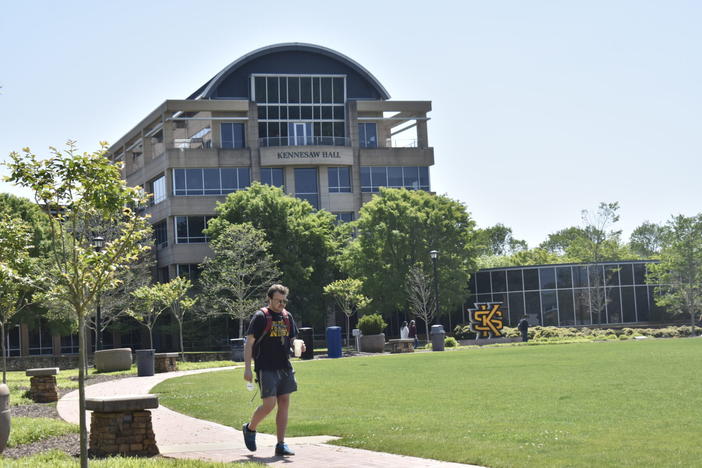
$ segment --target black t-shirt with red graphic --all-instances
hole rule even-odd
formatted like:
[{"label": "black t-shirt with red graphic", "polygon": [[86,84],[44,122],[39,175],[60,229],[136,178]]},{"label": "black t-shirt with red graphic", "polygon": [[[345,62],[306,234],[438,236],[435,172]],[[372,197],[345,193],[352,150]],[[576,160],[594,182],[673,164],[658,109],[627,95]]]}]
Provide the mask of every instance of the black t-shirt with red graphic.
[{"label": "black t-shirt with red graphic", "polygon": [[253,335],[256,340],[253,351],[253,355],[256,371],[263,370],[268,370],[289,369],[292,367],[289,360],[289,356],[291,340],[297,336],[298,332],[295,322],[291,314],[288,311],[288,317],[291,325],[290,336],[288,336],[288,329],[283,318],[283,314],[274,312],[269,309],[272,319],[272,325],[269,333],[259,340],[265,329],[267,320],[263,311],[259,310],[254,314],[250,322],[246,335]]}]

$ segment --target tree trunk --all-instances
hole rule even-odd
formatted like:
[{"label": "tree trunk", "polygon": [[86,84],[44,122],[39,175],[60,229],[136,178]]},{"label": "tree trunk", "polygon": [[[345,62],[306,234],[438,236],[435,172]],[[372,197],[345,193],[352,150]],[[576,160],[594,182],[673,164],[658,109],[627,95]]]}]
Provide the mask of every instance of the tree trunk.
[{"label": "tree trunk", "polygon": [[351,316],[347,315],[347,346],[351,346],[350,341],[350,317]]},{"label": "tree trunk", "polygon": [[184,353],[183,336],[182,323],[179,319],[178,323],[179,325],[179,336],[180,342],[181,360],[185,361],[184,360]]},{"label": "tree trunk", "polygon": [[[2,335],[2,346],[1,344],[2,351],[3,363],[3,367],[2,384],[6,384],[7,359],[6,345],[5,326],[4,322],[0,322],[0,327]],[[693,316],[694,318],[694,313]]]},{"label": "tree trunk", "polygon": [[149,327],[148,329],[149,331],[149,349],[154,349],[153,346],[152,328]]},{"label": "tree trunk", "polygon": [[85,387],[84,383],[85,375],[84,371],[85,363],[86,344],[85,329],[85,319],[80,311],[79,314],[79,386],[79,413],[80,435],[80,464],[81,468],[88,468],[88,446],[87,429],[85,409]]},{"label": "tree trunk", "polygon": [[425,323],[425,331],[427,342],[428,343],[430,343],[430,339],[429,328],[430,328],[428,319],[425,317],[424,319]]},{"label": "tree trunk", "polygon": [[244,324],[244,320],[245,319],[241,318],[239,320],[239,338],[243,338],[244,337],[243,334],[244,333],[243,328]]}]

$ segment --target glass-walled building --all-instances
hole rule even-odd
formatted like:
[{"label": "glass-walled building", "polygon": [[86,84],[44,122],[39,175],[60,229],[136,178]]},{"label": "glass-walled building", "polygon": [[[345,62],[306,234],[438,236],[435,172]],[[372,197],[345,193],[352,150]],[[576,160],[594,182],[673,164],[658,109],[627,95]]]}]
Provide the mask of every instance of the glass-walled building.
[{"label": "glass-walled building", "polygon": [[654,299],[654,286],[646,284],[646,270],[651,261],[624,261],[595,264],[566,264],[499,268],[479,270],[470,280],[471,302],[503,302],[505,324],[514,327],[523,314],[528,314],[530,325],[555,326],[584,326],[621,325],[662,321],[668,318],[664,310],[656,305]]},{"label": "glass-walled building", "polygon": [[197,265],[209,254],[208,239],[202,232],[215,214],[215,208],[229,193],[248,188],[254,181],[280,187],[288,194],[306,200],[315,208],[330,211],[341,223],[355,219],[361,207],[382,187],[430,191],[429,167],[434,164],[433,148],[429,147],[427,125],[431,101],[393,101],[378,80],[359,63],[331,49],[311,44],[287,43],[260,48],[236,60],[208,80],[185,100],[166,100],[109,148],[108,154],[112,160],[125,162],[123,176],[130,186],[142,186],[153,195],[148,211],[154,230],[160,281],[180,275],[197,276]]}]

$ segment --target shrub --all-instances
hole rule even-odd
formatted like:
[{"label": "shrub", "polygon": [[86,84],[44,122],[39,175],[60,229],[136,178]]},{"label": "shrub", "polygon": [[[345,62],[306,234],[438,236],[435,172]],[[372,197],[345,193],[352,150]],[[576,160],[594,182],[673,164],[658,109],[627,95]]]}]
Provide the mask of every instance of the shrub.
[{"label": "shrub", "polygon": [[453,330],[453,336],[458,340],[471,339],[475,339],[475,333],[470,330],[470,325],[458,324]]},{"label": "shrub", "polygon": [[381,334],[388,324],[385,322],[380,314],[371,314],[362,316],[358,321],[357,326],[363,335],[376,335]]},{"label": "shrub", "polygon": [[444,341],[445,348],[446,347],[456,347],[459,345],[458,344],[457,340],[453,337],[446,337]]}]

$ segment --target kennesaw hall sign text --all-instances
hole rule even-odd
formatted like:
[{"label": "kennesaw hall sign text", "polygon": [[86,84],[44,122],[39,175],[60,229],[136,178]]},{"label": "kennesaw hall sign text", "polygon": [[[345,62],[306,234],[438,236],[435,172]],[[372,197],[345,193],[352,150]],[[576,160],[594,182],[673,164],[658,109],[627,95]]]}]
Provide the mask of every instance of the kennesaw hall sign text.
[{"label": "kennesaw hall sign text", "polygon": [[330,164],[337,165],[341,164],[346,165],[353,165],[353,156],[351,148],[343,147],[323,147],[312,149],[297,150],[266,147],[268,148],[260,148],[261,160],[261,166],[299,165],[311,165]]}]

